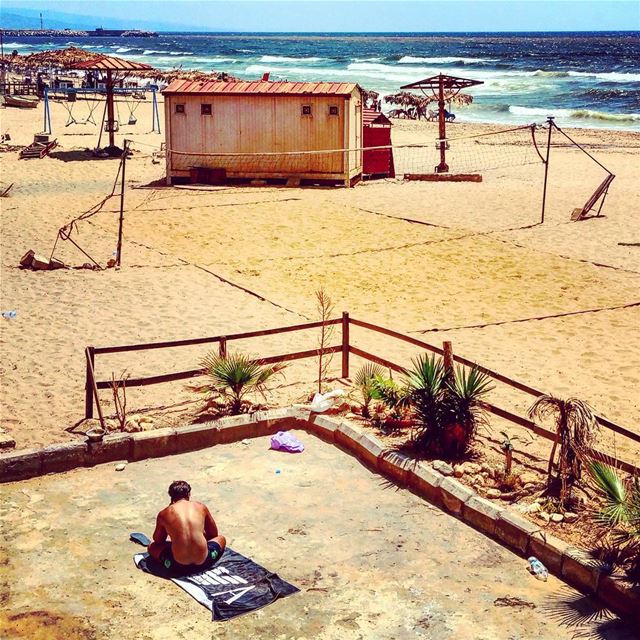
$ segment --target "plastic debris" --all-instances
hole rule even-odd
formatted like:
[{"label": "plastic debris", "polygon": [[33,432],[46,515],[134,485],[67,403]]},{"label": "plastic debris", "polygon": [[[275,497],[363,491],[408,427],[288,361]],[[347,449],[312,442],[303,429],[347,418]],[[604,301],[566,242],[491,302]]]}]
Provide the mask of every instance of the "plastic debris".
[{"label": "plastic debris", "polygon": [[6,319],[15,319],[17,315],[17,311],[13,310],[9,311],[7,311],[1,312],[2,317]]},{"label": "plastic debris", "polygon": [[284,451],[292,453],[298,453],[304,451],[304,446],[302,442],[291,433],[289,432],[280,431],[271,437],[271,449]]},{"label": "plastic debris", "polygon": [[336,402],[337,398],[344,396],[345,394],[344,390],[340,389],[336,389],[324,394],[316,393],[313,398],[310,408],[313,412],[319,413],[329,410]]},{"label": "plastic debris", "polygon": [[547,581],[549,573],[547,569],[543,563],[539,561],[536,557],[529,557],[528,560],[529,565],[528,569],[530,573],[540,580]]}]

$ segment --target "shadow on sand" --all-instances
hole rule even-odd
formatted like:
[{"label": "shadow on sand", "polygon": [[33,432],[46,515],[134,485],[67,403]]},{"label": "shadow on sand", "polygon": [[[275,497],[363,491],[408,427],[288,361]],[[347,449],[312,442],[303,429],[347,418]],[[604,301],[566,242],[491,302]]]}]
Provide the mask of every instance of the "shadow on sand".
[{"label": "shadow on sand", "polygon": [[594,598],[580,593],[569,587],[565,586],[549,598],[542,607],[547,617],[558,624],[571,630],[573,639],[606,640],[630,640],[639,638],[631,626],[623,621],[615,614],[605,607]]}]

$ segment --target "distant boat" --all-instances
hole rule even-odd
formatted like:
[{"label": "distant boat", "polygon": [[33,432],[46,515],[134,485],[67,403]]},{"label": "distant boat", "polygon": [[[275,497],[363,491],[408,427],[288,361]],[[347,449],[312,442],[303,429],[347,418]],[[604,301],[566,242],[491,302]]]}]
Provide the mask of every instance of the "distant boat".
[{"label": "distant boat", "polygon": [[88,31],[87,35],[91,37],[117,37],[121,36],[130,37],[156,37],[159,35],[155,32],[138,30],[133,29],[127,30],[104,29],[100,27],[92,31]]},{"label": "distant boat", "polygon": [[39,102],[39,98],[32,96],[10,95],[5,95],[4,97],[5,105],[14,107],[23,108],[36,108]]}]

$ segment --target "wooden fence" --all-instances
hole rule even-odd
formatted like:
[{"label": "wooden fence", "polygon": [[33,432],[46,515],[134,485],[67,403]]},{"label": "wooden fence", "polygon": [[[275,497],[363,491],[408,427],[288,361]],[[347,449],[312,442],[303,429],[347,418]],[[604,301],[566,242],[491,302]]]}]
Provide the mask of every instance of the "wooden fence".
[{"label": "wooden fence", "polygon": [[38,95],[38,89],[37,84],[12,82],[8,82],[4,83],[0,83],[0,93],[7,95]]},{"label": "wooden fence", "polygon": [[[350,354],[401,373],[406,369],[401,365],[358,348],[350,341],[350,327],[354,326],[382,334],[442,356],[448,357],[460,365],[476,368],[496,381],[535,397],[541,396],[544,392],[485,367],[463,357],[454,354],[447,348],[450,343],[444,343],[442,348],[390,329],[352,318],[345,311],[341,317],[324,322],[325,326],[340,325],[342,330],[341,344],[322,349],[323,354],[341,353],[341,378],[348,378],[350,373]],[[271,335],[315,329],[323,326],[322,320],[307,323],[256,331],[193,339],[106,347],[86,346],[85,418],[93,418],[94,403],[102,426],[105,426],[98,393],[100,389],[109,389],[113,385],[111,380],[97,380],[95,373],[95,359],[97,355],[170,348],[217,343],[220,356],[226,355],[228,342]],[[484,401],[483,406],[491,413],[519,425],[548,440],[555,440],[555,433],[544,428],[526,418]],[[126,387],[137,387],[188,379],[204,375],[203,368],[147,377],[126,379]],[[321,349],[316,348],[307,350],[260,358],[255,361],[265,364],[318,357]],[[640,444],[640,435],[601,416],[596,415],[597,422],[601,427]],[[631,473],[640,473],[640,467],[622,460],[607,456],[622,469]]]}]

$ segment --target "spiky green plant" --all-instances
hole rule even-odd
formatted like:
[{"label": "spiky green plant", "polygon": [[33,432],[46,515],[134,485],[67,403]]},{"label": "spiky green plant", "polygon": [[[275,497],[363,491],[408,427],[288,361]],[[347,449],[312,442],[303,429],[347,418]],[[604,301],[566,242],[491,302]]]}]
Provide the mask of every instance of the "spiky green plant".
[{"label": "spiky green plant", "polygon": [[442,419],[442,405],[443,397],[446,386],[445,370],[442,360],[433,355],[429,356],[425,352],[412,360],[412,367],[406,371],[406,382],[411,391],[411,401],[414,406],[419,427],[417,434],[418,440],[429,434],[435,436],[440,430]]},{"label": "spiky green plant", "polygon": [[603,529],[611,543],[610,555],[626,568],[629,576],[635,583],[640,583],[640,478],[636,476],[625,480],[617,469],[599,460],[588,460],[586,467],[590,480],[604,501],[602,507],[596,511],[593,517],[597,525]]},{"label": "spiky green plant", "polygon": [[370,405],[373,400],[380,399],[376,386],[375,381],[376,376],[381,377],[384,371],[382,367],[373,363],[365,363],[358,371],[354,377],[354,385],[360,392],[362,396],[361,410],[363,418],[370,418]]},{"label": "spiky green plant", "polygon": [[[554,480],[558,480],[560,484],[560,499],[563,505],[571,498],[571,487],[573,483],[580,480],[582,468],[581,460],[583,454],[587,452],[598,431],[598,425],[591,409],[587,403],[576,398],[561,399],[546,394],[537,398],[529,410],[529,417],[533,419],[537,418],[541,420],[547,417],[555,417],[555,427],[556,435],[549,458],[548,469],[548,485],[551,489]],[[556,451],[558,451],[558,470],[555,478],[553,473]]]},{"label": "spiky green plant", "polygon": [[406,372],[407,383],[411,390],[411,400],[414,406],[417,419],[416,442],[426,452],[451,457],[463,455],[471,444],[479,426],[486,422],[486,413],[481,404],[480,399],[493,388],[487,375],[475,368],[467,369],[461,367],[457,368],[452,376],[448,375],[441,359],[431,355],[423,354],[412,361],[412,368]]},{"label": "spiky green plant", "polygon": [[281,373],[286,366],[281,363],[270,365],[264,365],[257,362],[247,355],[240,353],[233,353],[222,356],[214,352],[210,352],[203,359],[201,363],[207,378],[207,383],[198,387],[198,391],[214,396],[221,396],[227,403],[230,413],[234,415],[240,413],[245,396],[251,392],[258,392],[264,397],[267,391],[267,382],[274,376]]}]

